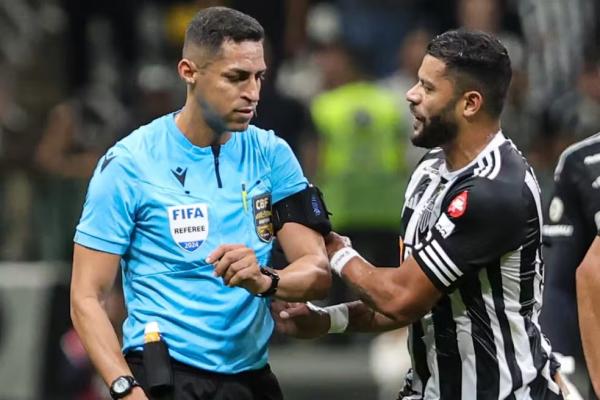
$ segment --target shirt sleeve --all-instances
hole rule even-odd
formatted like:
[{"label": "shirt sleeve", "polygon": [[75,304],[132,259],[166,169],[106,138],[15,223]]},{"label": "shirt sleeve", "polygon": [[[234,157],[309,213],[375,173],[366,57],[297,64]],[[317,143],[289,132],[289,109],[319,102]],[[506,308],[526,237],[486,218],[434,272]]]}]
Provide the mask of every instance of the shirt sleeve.
[{"label": "shirt sleeve", "polygon": [[125,253],[130,243],[130,237],[135,223],[136,203],[136,195],[139,191],[131,157],[127,151],[117,146],[111,149],[100,159],[93,176],[90,182],[80,221],[77,227],[74,239],[75,243],[97,250],[120,255]]},{"label": "shirt sleeve", "polygon": [[270,145],[269,160],[271,167],[272,193],[272,201],[275,203],[306,188],[308,183],[304,175],[300,165],[296,157],[288,144],[282,139],[272,134]]},{"label": "shirt sleeve", "polygon": [[412,253],[419,266],[440,290],[447,293],[452,292],[467,275],[477,273],[482,268],[492,265],[499,265],[501,256],[518,247],[523,230],[524,207],[518,203],[523,201],[520,196],[515,196],[514,192],[483,178],[476,178],[465,182],[451,189],[442,202],[441,213],[434,226],[418,235],[418,241]]}]

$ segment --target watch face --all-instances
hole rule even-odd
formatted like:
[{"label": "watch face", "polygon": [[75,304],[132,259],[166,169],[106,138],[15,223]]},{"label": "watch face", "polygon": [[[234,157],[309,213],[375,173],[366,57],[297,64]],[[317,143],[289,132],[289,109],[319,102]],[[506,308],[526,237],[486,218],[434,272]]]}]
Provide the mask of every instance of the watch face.
[{"label": "watch face", "polygon": [[113,387],[114,392],[118,394],[124,393],[126,391],[130,388],[130,384],[128,380],[124,377],[120,377],[114,382]]}]

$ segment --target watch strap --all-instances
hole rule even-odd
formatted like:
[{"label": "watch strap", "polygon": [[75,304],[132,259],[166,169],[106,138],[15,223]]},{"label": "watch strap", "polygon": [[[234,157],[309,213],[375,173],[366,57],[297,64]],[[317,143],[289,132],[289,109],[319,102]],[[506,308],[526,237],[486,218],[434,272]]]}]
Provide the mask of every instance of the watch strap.
[{"label": "watch strap", "polygon": [[268,267],[261,267],[260,270],[261,273],[271,278],[271,284],[269,288],[264,292],[256,294],[259,297],[266,297],[274,295],[277,291],[279,280],[280,279],[278,273],[274,270]]}]

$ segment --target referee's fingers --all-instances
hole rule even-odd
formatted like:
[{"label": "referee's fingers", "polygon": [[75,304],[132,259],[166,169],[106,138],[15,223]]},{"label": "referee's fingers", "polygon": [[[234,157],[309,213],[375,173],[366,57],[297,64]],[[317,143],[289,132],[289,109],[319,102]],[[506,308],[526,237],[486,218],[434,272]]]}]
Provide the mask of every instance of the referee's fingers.
[{"label": "referee's fingers", "polygon": [[214,263],[214,262],[219,260],[224,254],[230,251],[241,247],[246,247],[242,244],[225,244],[218,247],[211,253],[209,255],[205,260],[208,263]]}]

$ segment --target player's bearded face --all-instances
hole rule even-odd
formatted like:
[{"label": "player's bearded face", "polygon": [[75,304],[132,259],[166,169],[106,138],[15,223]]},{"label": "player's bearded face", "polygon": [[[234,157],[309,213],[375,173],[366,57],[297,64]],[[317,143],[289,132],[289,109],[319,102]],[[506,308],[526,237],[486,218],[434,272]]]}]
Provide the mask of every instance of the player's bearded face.
[{"label": "player's bearded face", "polygon": [[[426,117],[415,114],[415,131],[410,141],[416,146],[429,149],[441,146],[454,140],[458,132],[458,126],[453,112],[456,102],[453,98],[443,109],[436,114]],[[411,104],[411,109],[414,107]]]}]

